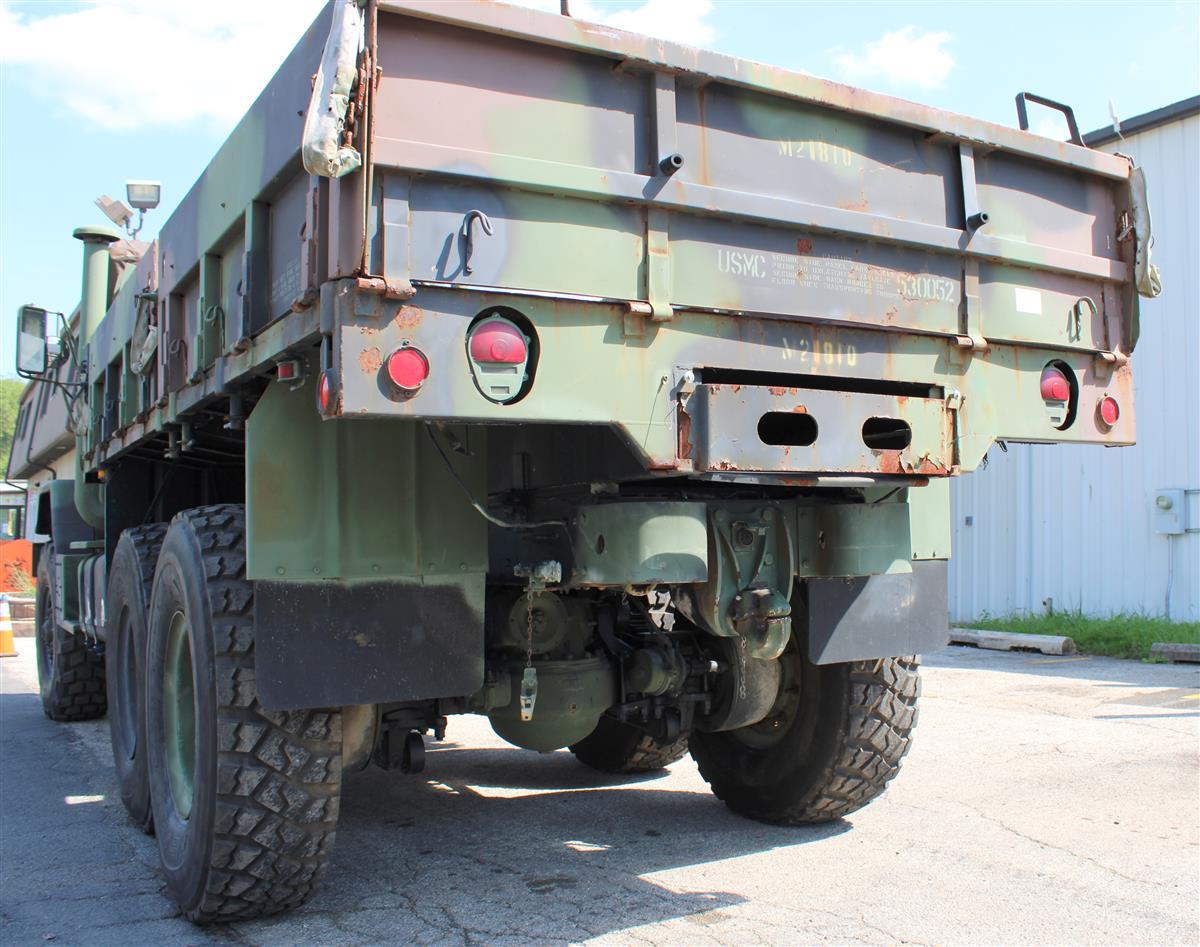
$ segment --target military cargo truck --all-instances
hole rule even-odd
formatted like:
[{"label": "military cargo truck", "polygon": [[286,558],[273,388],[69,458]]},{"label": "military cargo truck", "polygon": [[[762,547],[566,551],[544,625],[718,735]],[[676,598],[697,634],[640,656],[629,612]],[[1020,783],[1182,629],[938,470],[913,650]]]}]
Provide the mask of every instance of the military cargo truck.
[{"label": "military cargo truck", "polygon": [[484,714],[505,741],[536,752],[568,748],[588,767],[625,774],[662,768],[690,752],[715,794],[742,815],[783,825],[840,819],[876,798],[899,769],[917,721],[918,655],[947,641],[948,478],[975,470],[998,440],[1129,445],[1135,438],[1130,356],[1138,337],[1138,294],[1157,292],[1143,182],[1129,160],[1061,142],[770,67],[504,4],[376,0],[327,6],[149,245],[84,226],[82,299],[75,314],[21,310],[19,369],[36,381],[19,430],[12,473],[31,474],[73,442],[73,466],[37,490],[39,671],[46,714],[59,721],[109,715],[120,792],[134,824],[156,834],[168,892],[194,922],[261,915],[298,905],[312,894],[333,845],[343,773],[372,764],[416,772],[454,714]]}]

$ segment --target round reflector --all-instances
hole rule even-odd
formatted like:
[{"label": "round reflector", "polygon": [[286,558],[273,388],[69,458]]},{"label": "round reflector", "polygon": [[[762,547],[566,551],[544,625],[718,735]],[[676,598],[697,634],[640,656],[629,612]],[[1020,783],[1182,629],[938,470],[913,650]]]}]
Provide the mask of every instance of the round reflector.
[{"label": "round reflector", "polygon": [[1070,386],[1068,380],[1063,372],[1052,366],[1045,368],[1041,376],[1040,388],[1043,399],[1047,401],[1068,401],[1070,397]]},{"label": "round reflector", "polygon": [[1120,411],[1119,406],[1116,400],[1110,396],[1104,396],[1100,402],[1099,407],[1099,413],[1100,419],[1105,426],[1111,428],[1117,423],[1120,415]]},{"label": "round reflector", "polygon": [[414,392],[420,388],[429,375],[429,364],[422,352],[412,347],[403,347],[392,353],[387,359],[386,368],[389,379],[398,388],[407,392]]},{"label": "round reflector", "polygon": [[474,361],[481,364],[521,364],[527,360],[527,349],[525,337],[517,327],[507,320],[500,318],[492,318],[479,323],[471,334],[469,342],[469,354]]},{"label": "round reflector", "polygon": [[333,398],[333,385],[328,371],[321,373],[318,384],[317,391],[318,408],[320,412],[325,415],[330,414]]}]

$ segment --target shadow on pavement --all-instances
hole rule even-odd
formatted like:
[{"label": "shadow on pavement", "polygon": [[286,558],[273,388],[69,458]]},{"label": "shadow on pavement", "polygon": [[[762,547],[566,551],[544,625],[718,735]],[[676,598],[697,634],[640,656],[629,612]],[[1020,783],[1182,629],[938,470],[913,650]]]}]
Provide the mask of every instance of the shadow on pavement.
[{"label": "shadow on pavement", "polygon": [[[742,905],[748,896],[727,891],[704,864],[817,843],[849,831],[849,822],[799,828],[763,825],[734,815],[707,790],[688,759],[667,773],[616,777],[588,770],[565,751],[549,754],[431,742],[426,771],[417,777],[371,769],[346,775],[337,843],[322,887],[312,902],[290,915],[200,930],[183,921],[161,891],[155,843],[128,824],[99,741],[107,722],[63,726],[44,719],[36,693],[11,692],[24,684],[5,676],[6,693],[0,696],[0,941],[96,944],[305,943],[339,944],[484,941],[489,944],[563,943],[678,920],[677,941],[706,939],[706,927],[724,920],[722,910]],[[485,722],[462,722],[464,738],[488,733]],[[762,892],[776,891],[778,880],[763,876]]]},{"label": "shadow on pavement", "polygon": [[425,774],[413,776],[371,770],[347,776],[336,854],[322,893],[304,913],[329,915],[334,923],[377,905],[391,937],[424,937],[422,927],[489,941],[572,941],[682,917],[702,928],[709,912],[743,903],[745,897],[720,890],[677,890],[669,877],[673,870],[777,849],[819,842],[850,830],[847,822],[797,828],[764,825],[736,816],[699,784],[689,761],[675,765],[688,779],[669,779],[667,775],[615,776],[589,771],[565,751],[543,755],[515,749],[468,749],[430,745]]}]

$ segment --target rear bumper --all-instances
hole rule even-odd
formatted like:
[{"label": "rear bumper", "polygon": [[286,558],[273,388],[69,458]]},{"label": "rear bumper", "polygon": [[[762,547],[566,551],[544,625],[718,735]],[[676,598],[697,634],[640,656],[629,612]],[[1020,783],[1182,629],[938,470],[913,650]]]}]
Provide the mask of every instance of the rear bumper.
[{"label": "rear bumper", "polygon": [[782,387],[699,384],[686,400],[686,420],[681,418],[680,456],[693,462],[698,472],[809,472],[933,476],[948,476],[954,464],[953,424],[944,399]]}]

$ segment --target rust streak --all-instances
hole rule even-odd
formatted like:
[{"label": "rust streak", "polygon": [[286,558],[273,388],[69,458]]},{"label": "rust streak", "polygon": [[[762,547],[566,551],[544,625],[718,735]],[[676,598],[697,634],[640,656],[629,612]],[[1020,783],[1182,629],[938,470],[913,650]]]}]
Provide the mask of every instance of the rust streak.
[{"label": "rust streak", "polygon": [[691,440],[691,417],[681,405],[678,410],[677,426],[678,430],[678,455],[680,459],[688,459],[692,458],[693,447]]},{"label": "rust streak", "polygon": [[883,450],[874,452],[879,455],[879,468],[881,472],[893,474],[904,474],[907,472],[904,468],[901,459],[901,450]]}]

